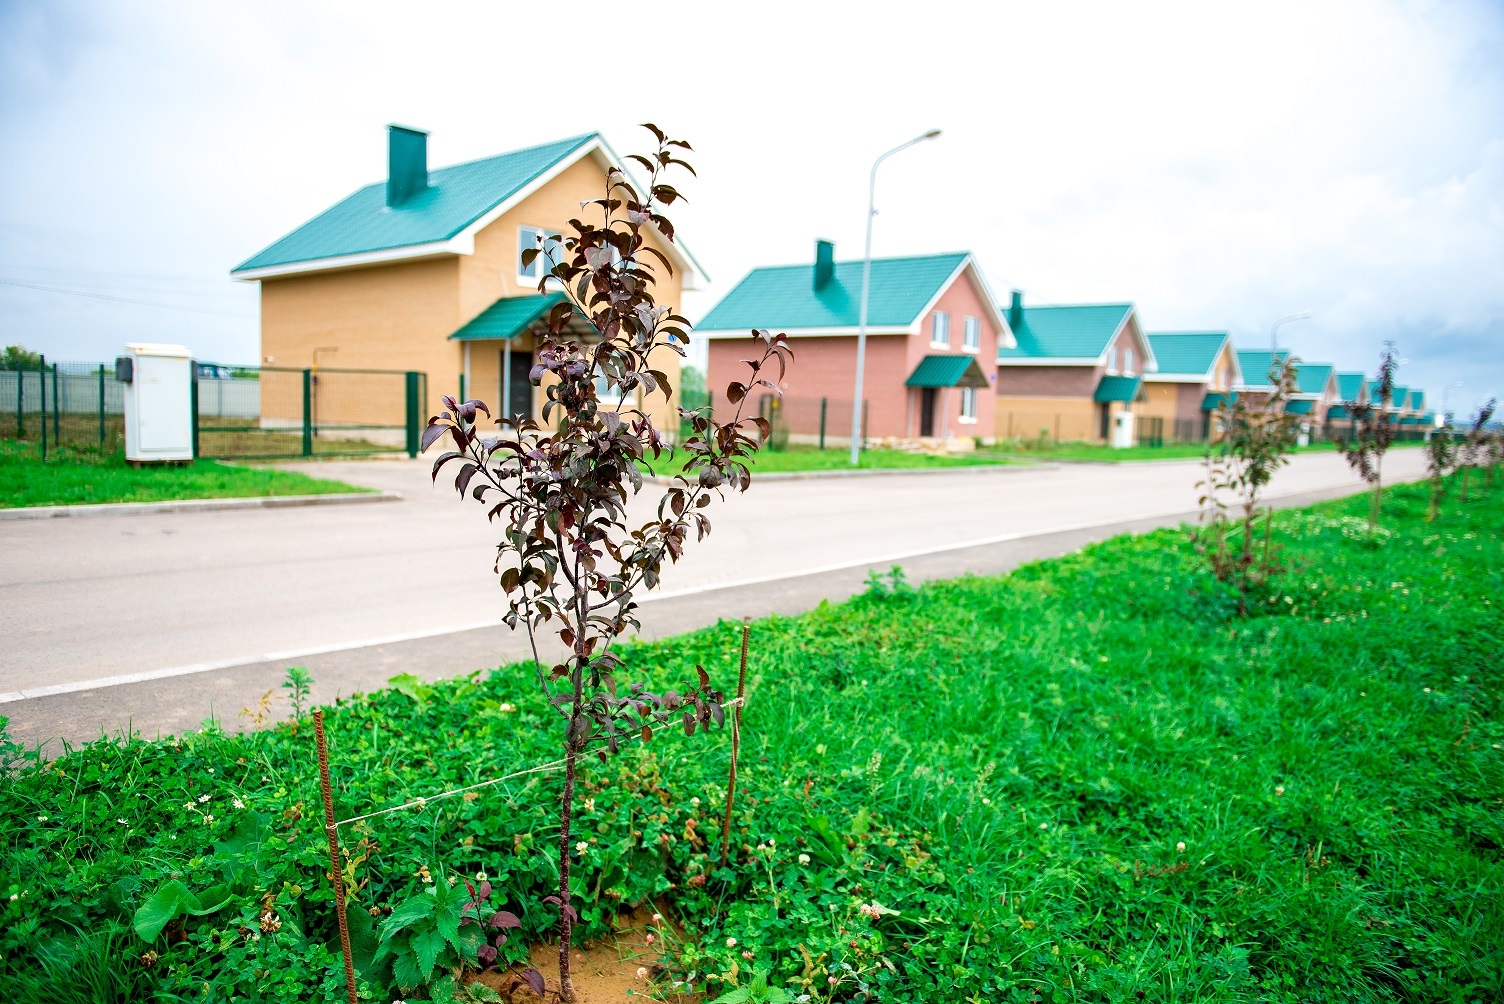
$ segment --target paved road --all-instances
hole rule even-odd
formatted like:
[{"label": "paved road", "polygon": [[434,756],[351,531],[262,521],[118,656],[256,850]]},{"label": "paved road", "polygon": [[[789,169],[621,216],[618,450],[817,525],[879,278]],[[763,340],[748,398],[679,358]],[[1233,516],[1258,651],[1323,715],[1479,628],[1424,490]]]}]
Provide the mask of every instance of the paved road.
[{"label": "paved road", "polygon": [[[492,571],[492,535],[479,506],[427,485],[427,463],[401,460],[317,464],[314,473],[405,493],[404,502],[385,504],[0,523],[0,701],[14,735],[36,743],[54,737],[77,739],[132,726],[151,734],[194,726],[212,710],[232,725],[238,709],[277,683],[286,665],[307,664],[320,682],[318,697],[369,688],[402,671],[437,677],[482,668],[522,654],[518,640],[496,625],[503,609]],[[665,575],[663,592],[644,611],[644,633],[656,635],[774,609],[790,613],[858,589],[868,567],[902,563],[916,578],[1004,570],[1023,560],[1064,551],[1109,533],[1179,521],[1193,509],[1196,462],[1117,465],[1078,465],[762,483],[714,510],[714,534]],[[1270,496],[1301,501],[1351,492],[1356,485],[1338,456],[1308,453],[1279,474]],[[1392,454],[1385,473],[1395,482],[1420,477],[1423,461],[1418,450]]]}]

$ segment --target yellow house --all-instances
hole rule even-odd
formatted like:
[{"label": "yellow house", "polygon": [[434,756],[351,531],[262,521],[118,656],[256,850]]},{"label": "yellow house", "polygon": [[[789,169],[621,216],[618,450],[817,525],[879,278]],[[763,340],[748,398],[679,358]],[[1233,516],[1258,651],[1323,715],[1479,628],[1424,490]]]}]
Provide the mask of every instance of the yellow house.
[{"label": "yellow house", "polygon": [[[365,186],[231,270],[234,278],[261,283],[261,362],[269,368],[416,371],[426,374],[425,417],[438,409],[441,395],[463,393],[484,400],[494,412],[537,416],[541,397],[528,379],[536,339],[553,304],[564,298],[560,291],[538,292],[546,253],[524,266],[521,255],[527,248],[547,247],[582,213],[581,202],[604,196],[607,169],[623,163],[599,134],[590,134],[429,171],[426,132],[390,125],[388,180]],[[671,277],[657,263],[659,303],[679,311],[682,291],[704,278],[697,262],[683,247],[654,233],[648,239],[674,265]],[[353,392],[321,406],[320,423],[357,422],[376,404]],[[661,428],[675,429],[673,405],[657,394],[643,407]],[[263,424],[296,405],[269,399],[270,381],[263,385]],[[652,363],[678,385],[679,356],[665,349]]]}]

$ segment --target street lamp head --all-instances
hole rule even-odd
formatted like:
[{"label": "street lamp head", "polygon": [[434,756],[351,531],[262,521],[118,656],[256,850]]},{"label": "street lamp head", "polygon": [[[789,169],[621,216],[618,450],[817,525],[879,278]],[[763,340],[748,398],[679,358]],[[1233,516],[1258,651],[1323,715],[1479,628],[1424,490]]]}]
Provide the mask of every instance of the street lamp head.
[{"label": "street lamp head", "polygon": [[931,139],[938,138],[941,134],[941,129],[932,129],[924,134],[923,139]]}]

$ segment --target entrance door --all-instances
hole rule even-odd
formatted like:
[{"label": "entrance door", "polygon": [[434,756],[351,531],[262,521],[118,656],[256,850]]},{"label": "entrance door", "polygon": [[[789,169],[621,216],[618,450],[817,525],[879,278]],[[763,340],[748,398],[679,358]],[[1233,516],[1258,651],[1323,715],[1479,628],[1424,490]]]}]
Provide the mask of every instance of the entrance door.
[{"label": "entrance door", "polygon": [[[530,380],[530,372],[533,365],[533,359],[531,351],[514,349],[509,354],[502,350],[500,369],[505,370],[508,355],[510,355],[511,372],[502,378],[507,381],[509,386],[509,406],[511,414],[499,416],[513,418],[532,418],[534,413],[532,397],[533,387]],[[498,401],[499,411],[507,405],[501,403],[508,400],[505,391]]]},{"label": "entrance door", "polygon": [[932,437],[934,433],[934,419],[936,396],[936,390],[932,388],[921,388],[920,415],[920,437]]},{"label": "entrance door", "polygon": [[1102,401],[1099,405],[1099,438],[1106,442],[1110,441],[1111,433],[1110,404]]}]

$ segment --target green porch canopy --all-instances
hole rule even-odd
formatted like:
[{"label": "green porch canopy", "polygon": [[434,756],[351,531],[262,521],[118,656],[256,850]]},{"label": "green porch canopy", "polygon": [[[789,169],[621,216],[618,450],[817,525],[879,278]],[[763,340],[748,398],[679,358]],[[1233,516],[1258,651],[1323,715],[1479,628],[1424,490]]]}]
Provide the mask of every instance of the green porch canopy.
[{"label": "green porch canopy", "polygon": [[1327,413],[1327,419],[1347,419],[1352,417],[1350,410],[1346,405],[1337,405],[1330,408]]},{"label": "green porch canopy", "polygon": [[1203,398],[1200,409],[1206,413],[1228,407],[1236,398],[1236,393],[1227,393],[1216,392],[1206,394]]},{"label": "green porch canopy", "polygon": [[1292,399],[1286,403],[1285,409],[1288,414],[1302,415],[1310,414],[1313,410],[1315,402],[1307,399]]},{"label": "green porch canopy", "polygon": [[945,355],[937,354],[924,357],[904,383],[906,387],[929,388],[965,387],[976,388],[988,387],[989,381],[972,355]]},{"label": "green porch canopy", "polygon": [[1093,399],[1096,403],[1117,402],[1130,403],[1136,397],[1142,382],[1142,377],[1112,376],[1103,376],[1097,387]]},{"label": "green porch canopy", "polygon": [[524,333],[532,324],[544,318],[554,306],[565,301],[565,295],[560,292],[545,294],[533,294],[501,298],[449,336],[451,340],[471,341],[478,340],[507,340]]}]

